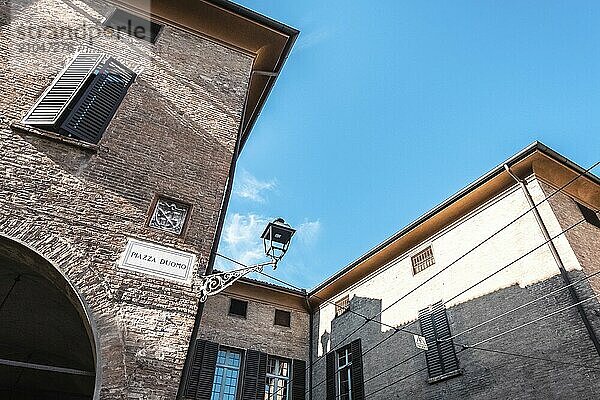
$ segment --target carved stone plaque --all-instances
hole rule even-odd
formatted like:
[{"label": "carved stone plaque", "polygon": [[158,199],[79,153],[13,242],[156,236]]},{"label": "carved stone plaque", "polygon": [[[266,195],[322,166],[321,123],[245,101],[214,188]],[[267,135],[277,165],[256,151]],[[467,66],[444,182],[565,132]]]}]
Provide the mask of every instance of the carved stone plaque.
[{"label": "carved stone plaque", "polygon": [[158,198],[153,211],[149,224],[149,226],[155,228],[169,232],[178,235],[182,234],[188,215],[190,206],[186,204],[181,203],[165,198]]}]

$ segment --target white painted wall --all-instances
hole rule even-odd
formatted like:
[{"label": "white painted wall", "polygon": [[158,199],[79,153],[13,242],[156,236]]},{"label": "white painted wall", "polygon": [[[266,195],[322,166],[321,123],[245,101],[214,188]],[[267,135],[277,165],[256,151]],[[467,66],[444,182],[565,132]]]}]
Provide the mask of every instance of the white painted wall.
[{"label": "white painted wall", "polygon": [[[420,244],[332,299],[333,302],[346,295],[381,299],[384,309],[408,292],[457,259],[530,208],[520,187],[516,185],[490,201],[452,225],[437,233],[427,241]],[[529,212],[487,242],[382,314],[382,322],[396,326],[418,319],[418,310],[440,300],[447,300],[545,242],[533,213]],[[547,245],[543,245],[531,254],[449,303],[449,307],[516,284],[522,287],[544,280],[560,273],[556,263]],[[436,264],[414,276],[412,272],[411,256],[423,249],[431,243]],[[567,270],[582,269],[566,237],[562,235],[554,241]],[[548,203],[544,202],[538,207],[551,236],[558,234],[562,230]],[[335,311],[333,305],[325,304],[320,307],[319,320],[319,338],[326,331],[331,333],[331,324]],[[534,177],[530,177],[528,187],[536,204],[545,198],[538,181]],[[319,357],[324,352],[319,345]]]}]

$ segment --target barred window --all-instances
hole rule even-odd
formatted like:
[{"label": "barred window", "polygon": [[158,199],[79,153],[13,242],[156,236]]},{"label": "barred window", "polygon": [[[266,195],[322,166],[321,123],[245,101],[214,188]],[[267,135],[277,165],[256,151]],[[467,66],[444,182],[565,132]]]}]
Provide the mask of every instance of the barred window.
[{"label": "barred window", "polygon": [[424,270],[434,264],[435,262],[433,255],[431,246],[428,247],[416,254],[411,257],[413,272],[414,275]]},{"label": "barred window", "polygon": [[337,317],[344,313],[349,309],[350,305],[349,297],[347,294],[346,296],[335,302],[335,317]]}]

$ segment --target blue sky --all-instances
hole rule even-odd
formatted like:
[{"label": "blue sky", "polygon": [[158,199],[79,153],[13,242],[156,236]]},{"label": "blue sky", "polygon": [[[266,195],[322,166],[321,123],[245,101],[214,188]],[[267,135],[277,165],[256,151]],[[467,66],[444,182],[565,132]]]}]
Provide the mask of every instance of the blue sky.
[{"label": "blue sky", "polygon": [[[219,252],[247,263],[260,261],[262,249],[258,237],[268,220],[280,215],[299,230],[291,249],[273,275],[309,289],[533,141],[539,140],[586,168],[600,158],[600,2],[590,1],[434,1],[322,1],[238,0],[243,5],[301,30],[301,34],[239,160],[235,182]],[[235,268],[220,261],[217,268]]]}]

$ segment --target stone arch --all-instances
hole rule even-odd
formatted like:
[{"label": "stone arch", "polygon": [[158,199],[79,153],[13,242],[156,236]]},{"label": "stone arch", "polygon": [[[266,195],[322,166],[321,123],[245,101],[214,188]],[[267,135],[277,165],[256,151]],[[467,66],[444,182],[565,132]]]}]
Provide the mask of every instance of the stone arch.
[{"label": "stone arch", "polygon": [[[70,251],[68,246],[57,237],[50,235],[46,237],[37,236],[35,241],[23,231],[16,237],[0,233],[0,326],[5,325],[4,329],[0,328],[0,368],[0,379],[4,375],[5,381],[0,380],[0,385],[12,382],[8,393],[17,394],[16,398],[28,399],[43,393],[59,398],[74,399],[99,398],[102,376],[100,342],[97,328],[90,306],[65,272],[65,266],[77,261],[80,257]],[[27,394],[35,390],[39,390],[38,394]],[[5,324],[1,323],[4,314]]]}]

